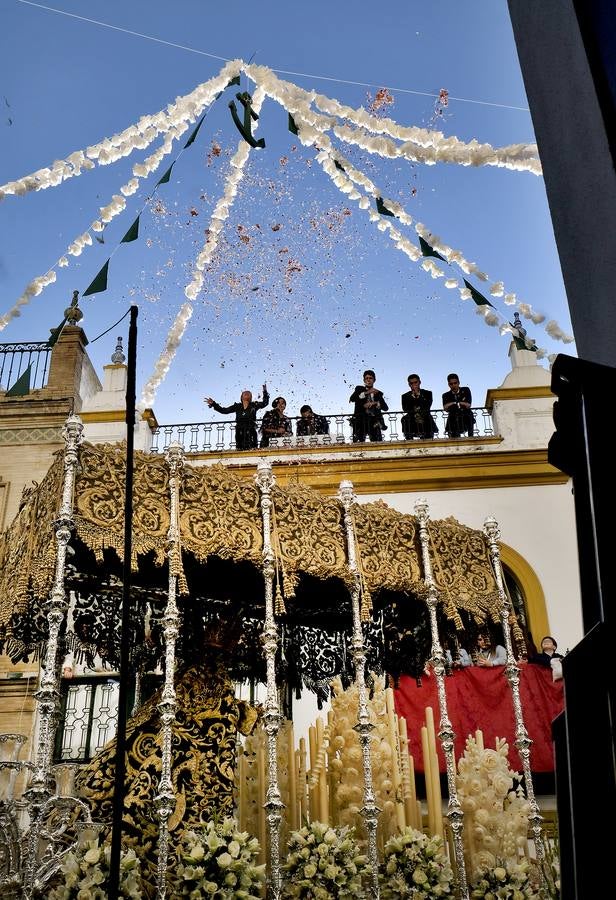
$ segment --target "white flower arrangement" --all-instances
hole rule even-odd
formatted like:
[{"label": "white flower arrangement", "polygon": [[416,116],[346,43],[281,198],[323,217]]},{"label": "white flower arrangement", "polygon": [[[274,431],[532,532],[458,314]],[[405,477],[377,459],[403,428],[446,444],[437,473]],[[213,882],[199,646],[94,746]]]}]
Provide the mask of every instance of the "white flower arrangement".
[{"label": "white flower arrangement", "polygon": [[289,853],[283,867],[284,875],[283,898],[303,898],[307,900],[327,900],[332,897],[359,900],[365,897],[364,879],[370,874],[366,856],[361,853],[353,829],[346,826],[337,828],[318,822],[313,822],[291,833],[288,842]]},{"label": "white flower arrangement", "polygon": [[[106,900],[108,893],[107,886],[111,852],[111,847],[109,843],[101,845],[97,833],[87,829],[79,838],[76,847],[66,852],[63,857],[60,866],[59,882],[46,894],[47,900]],[[120,864],[119,897],[129,900],[139,900],[142,896],[140,863],[133,848],[121,852]]]},{"label": "white flower arrangement", "polygon": [[465,752],[458,762],[457,788],[459,800],[464,813],[464,840],[467,869],[471,882],[482,873],[510,863],[515,865],[528,851],[527,839],[529,823],[530,806],[521,785],[521,775],[510,769],[508,758],[508,744],[503,739],[497,739],[496,749],[484,748],[472,737],[468,737]]},{"label": "white flower arrangement", "polygon": [[509,862],[495,867],[482,873],[471,886],[470,897],[474,900],[519,900],[539,900],[542,896],[538,883],[537,872],[526,859],[516,863]]},{"label": "white flower arrangement", "polygon": [[178,853],[178,863],[171,877],[173,884],[173,896],[188,896],[193,900],[208,898],[212,900],[258,900],[262,895],[262,886],[265,880],[265,865],[258,865],[259,842],[247,832],[240,832],[236,820],[228,818],[221,822],[209,821],[199,832],[189,831],[184,833]]},{"label": "white flower arrangement", "polygon": [[412,900],[429,900],[452,895],[453,872],[444,849],[443,839],[439,836],[430,836],[408,826],[398,835],[391,837],[384,847],[383,867],[380,876],[381,889],[380,893],[383,900],[398,900],[398,898],[412,898]]}]

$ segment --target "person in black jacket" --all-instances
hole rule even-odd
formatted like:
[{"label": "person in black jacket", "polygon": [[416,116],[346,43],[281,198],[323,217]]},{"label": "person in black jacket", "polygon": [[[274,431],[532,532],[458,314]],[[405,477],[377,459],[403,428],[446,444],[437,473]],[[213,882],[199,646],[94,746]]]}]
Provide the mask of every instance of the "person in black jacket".
[{"label": "person in black jacket", "polygon": [[292,435],[292,429],[291,420],[285,415],[286,403],[286,399],[282,397],[276,397],[272,404],[272,409],[265,413],[262,421],[261,428],[262,436],[260,446],[263,448],[268,447],[271,438],[277,438]]},{"label": "person in black jacket", "polygon": [[296,428],[296,436],[323,435],[329,434],[329,423],[326,417],[314,413],[310,405],[304,404],[300,409],[300,417],[297,421]]},{"label": "person in black jacket", "polygon": [[401,395],[402,410],[406,414],[402,416],[401,424],[404,436],[407,440],[416,437],[423,439],[432,439],[438,431],[436,424],[430,413],[433,399],[432,392],[421,388],[421,381],[419,375],[413,373],[407,377],[410,390]]},{"label": "person in black jacket", "polygon": [[556,651],[558,646],[556,640],[550,636],[544,636],[541,641],[541,652],[537,653],[529,658],[527,662],[540,665],[550,668],[552,659],[563,659],[563,656]]},{"label": "person in black jacket", "polygon": [[468,433],[469,437],[473,436],[475,419],[472,409],[472,397],[470,389],[465,386],[460,386],[459,376],[455,373],[450,373],[447,377],[448,384],[450,389],[442,395],[442,401],[443,409],[448,412],[448,416],[445,430],[449,437],[455,438],[460,437],[462,433]]},{"label": "person in black jacket", "polygon": [[252,391],[246,390],[242,391],[239,403],[235,403],[223,408],[210,397],[205,398],[209,407],[222,414],[235,413],[236,421],[236,431],[235,435],[236,449],[241,450],[247,450],[257,448],[256,412],[269,404],[269,396],[266,385],[263,384],[263,401],[252,401]]},{"label": "person in black jacket", "polygon": [[364,384],[356,386],[348,402],[355,403],[354,413],[351,420],[353,428],[353,442],[364,442],[367,436],[371,441],[383,441],[382,432],[386,427],[382,413],[389,409],[382,392],[374,387],[376,378],[374,370],[366,370],[363,374]]}]

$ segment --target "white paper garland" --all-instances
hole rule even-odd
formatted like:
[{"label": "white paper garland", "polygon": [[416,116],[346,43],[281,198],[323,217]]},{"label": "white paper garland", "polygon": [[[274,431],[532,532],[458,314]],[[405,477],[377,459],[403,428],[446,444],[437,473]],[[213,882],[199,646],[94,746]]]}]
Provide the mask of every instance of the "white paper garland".
[{"label": "white paper garland", "polygon": [[226,64],[215,77],[197,86],[191,93],[178,98],[164,110],[154,114],[141,117],[137,123],[130,126],[123,131],[83,150],[75,151],[64,160],[55,161],[51,167],[41,169],[19,179],[0,186],[0,200],[9,195],[21,195],[55,186],[70,178],[79,176],[83,170],[93,169],[97,165],[108,165],[130,154],[136,149],[146,149],[159,134],[190,121],[195,121],[227,85],[229,81],[241,73],[242,60],[232,60]]},{"label": "white paper garland", "polygon": [[[242,139],[234,156],[230,162],[230,171],[225,182],[223,195],[217,203],[211,217],[206,241],[196,260],[191,279],[185,288],[186,301],[181,306],[168,332],[164,348],[155,364],[154,369],[143,389],[140,404],[144,408],[152,408],[158,388],[166,376],[176,354],[193,313],[193,304],[203,285],[204,278],[203,273],[213,256],[218,244],[219,238],[236,196],[250,152],[250,146]],[[263,88],[256,88],[252,104],[255,112],[259,114],[265,95]]]}]

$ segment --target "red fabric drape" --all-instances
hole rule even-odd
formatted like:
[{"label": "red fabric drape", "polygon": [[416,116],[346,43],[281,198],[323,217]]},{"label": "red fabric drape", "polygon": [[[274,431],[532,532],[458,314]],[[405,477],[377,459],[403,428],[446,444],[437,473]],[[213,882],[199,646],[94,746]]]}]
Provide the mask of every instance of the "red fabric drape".
[{"label": "red fabric drape", "polygon": [[[479,728],[483,733],[485,747],[494,747],[496,737],[506,738],[510,747],[509,756],[511,767],[521,772],[521,761],[514,747],[515,724],[511,691],[503,667],[485,668],[471,666],[454,672],[445,679],[448,713],[456,736],[455,743],[456,760],[463,753],[467,737]],[[531,768],[533,772],[552,772],[554,768],[551,728],[552,721],[563,709],[563,680],[553,682],[551,670],[537,665],[522,665],[520,672],[520,693],[524,720],[529,736],[533,742],[530,752]],[[410,676],[401,676],[399,689],[395,691],[396,711],[407,719],[410,752],[413,756],[416,770],[423,772],[423,760],[421,750],[421,726],[425,724],[425,708],[430,705],[434,711],[435,726],[438,733],[440,719],[435,676],[423,676],[421,687]],[[438,739],[437,746],[441,772],[447,771]]]}]

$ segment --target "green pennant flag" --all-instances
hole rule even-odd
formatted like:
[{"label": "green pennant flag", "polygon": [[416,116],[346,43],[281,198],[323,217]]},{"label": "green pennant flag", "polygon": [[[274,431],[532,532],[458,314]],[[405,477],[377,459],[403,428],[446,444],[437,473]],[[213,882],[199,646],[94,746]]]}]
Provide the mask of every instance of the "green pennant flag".
[{"label": "green pennant flag", "polygon": [[140,214],[135,220],[119,243],[126,243],[131,242],[138,239],[139,233],[139,228]]},{"label": "green pennant flag", "polygon": [[288,130],[295,135],[298,135],[298,130],[293,116],[289,112],[288,117]]},{"label": "green pennant flag", "polygon": [[57,342],[67,320],[66,316],[62,321],[59,326],[51,330],[50,336],[47,342],[47,345],[49,348],[53,348]]},{"label": "green pennant flag", "polygon": [[435,257],[447,263],[447,260],[435,250],[419,235],[419,240],[421,252],[424,257]]},{"label": "green pennant flag", "polygon": [[465,279],[463,279],[464,283],[466,287],[470,292],[471,296],[474,301],[478,306],[487,305],[492,308],[496,308],[488,300]]},{"label": "green pennant flag", "polygon": [[517,349],[520,350],[526,350],[532,352],[536,352],[538,348],[535,344],[525,339],[515,335],[513,335],[513,340]]},{"label": "green pennant flag", "polygon": [[18,397],[27,395],[30,390],[30,381],[32,364],[30,363],[11,388],[6,393],[6,397]]},{"label": "green pennant flag", "polygon": [[161,185],[169,182],[171,174],[172,169],[175,164],[175,160],[165,173],[161,177],[155,186]]},{"label": "green pennant flag", "polygon": [[108,269],[110,260],[108,259],[86,290],[82,293],[82,297],[103,292],[107,289],[107,283]]},{"label": "green pennant flag", "polygon": [[191,134],[188,139],[183,149],[188,148],[194,141],[203,122],[205,118],[205,113],[199,121]]},{"label": "green pennant flag", "polygon": [[376,206],[377,210],[381,215],[394,216],[393,212],[385,206],[384,202],[382,197],[376,197]]}]

